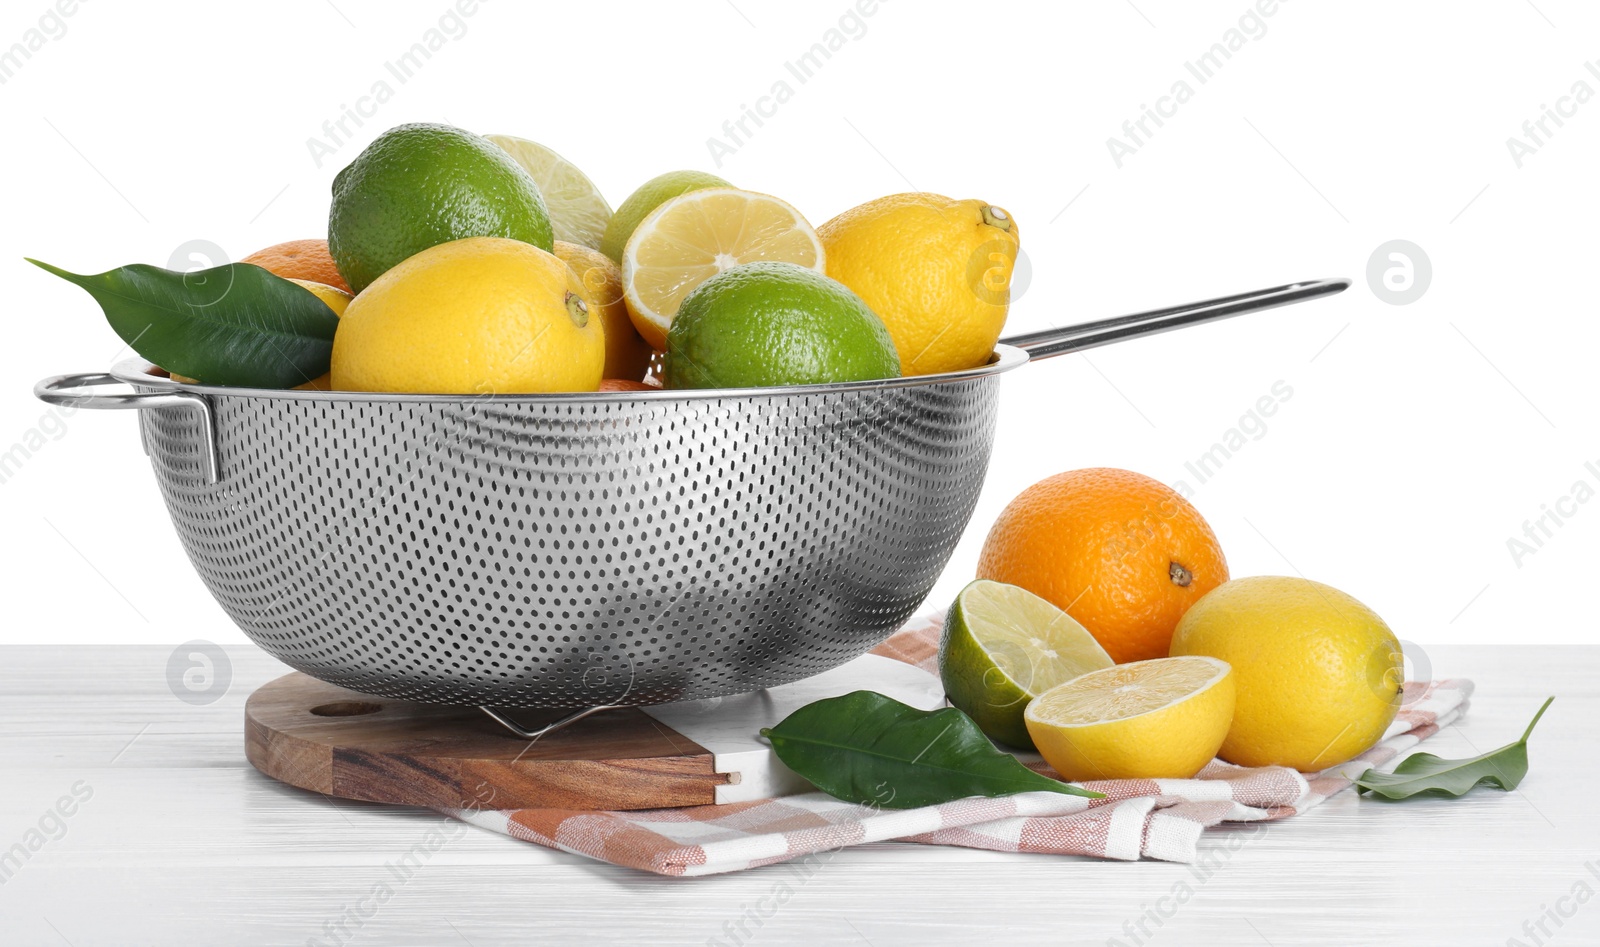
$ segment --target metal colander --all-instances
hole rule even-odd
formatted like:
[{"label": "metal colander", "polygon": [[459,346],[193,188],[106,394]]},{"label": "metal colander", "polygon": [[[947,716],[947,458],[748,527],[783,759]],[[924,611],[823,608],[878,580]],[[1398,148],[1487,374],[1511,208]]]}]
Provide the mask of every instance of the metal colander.
[{"label": "metal colander", "polygon": [[[298,670],[355,691],[417,701],[502,708],[568,709],[647,704],[747,692],[789,682],[838,666],[881,642],[914,612],[938,578],[971,516],[991,454],[1000,375],[1037,358],[1336,292],[1348,283],[1319,280],[1011,339],[983,368],[950,374],[837,385],[730,391],[671,391],[477,397],[254,390],[177,384],[133,360],[106,374],[59,376],[39,383],[39,398],[90,408],[139,408],[144,445],[178,535],[195,569],[222,607],[255,643]],[[73,393],[75,389],[114,383],[132,385],[132,394]]]}]

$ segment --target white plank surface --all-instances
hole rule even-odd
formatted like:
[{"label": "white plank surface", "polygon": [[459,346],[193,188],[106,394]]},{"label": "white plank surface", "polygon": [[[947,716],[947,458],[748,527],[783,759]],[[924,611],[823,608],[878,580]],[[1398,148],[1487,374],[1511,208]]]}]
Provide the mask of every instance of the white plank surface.
[{"label": "white plank surface", "polygon": [[[241,752],[242,707],[250,690],[284,670],[254,649],[231,648],[233,684],[220,701],[201,707],[179,702],[167,688],[165,647],[0,648],[0,846],[10,848],[79,780],[94,794],[37,853],[0,887],[0,945],[254,944],[469,945],[572,943],[915,944],[947,943],[1184,945],[1429,944],[1589,944],[1600,942],[1600,900],[1565,900],[1581,882],[1599,893],[1600,819],[1594,801],[1600,770],[1594,726],[1600,717],[1600,648],[1432,648],[1435,674],[1474,677],[1480,688],[1467,722],[1435,738],[1427,748],[1446,756],[1468,755],[1514,738],[1545,694],[1559,697],[1534,737],[1532,772],[1518,793],[1478,791],[1461,800],[1385,804],[1345,794],[1312,813],[1266,828],[1217,831],[1204,843],[1220,866],[1207,875],[1189,866],[1014,855],[885,843],[840,851],[807,878],[783,866],[703,879],[663,879],[532,846],[445,820],[431,812],[334,801],[276,784],[251,770]],[[387,867],[434,831],[448,841],[402,882]],[[736,940],[735,922],[775,893],[785,897],[777,912]],[[325,925],[363,906],[376,912],[331,934]],[[1193,892],[1184,903],[1161,901],[1181,885]],[[370,898],[380,881],[393,891],[381,904]]]},{"label": "white plank surface", "polygon": [[717,773],[737,774],[738,781],[716,787],[716,804],[728,804],[808,791],[812,786],[780,761],[759,733],[810,702],[869,688],[919,709],[935,709],[946,702],[938,679],[903,662],[868,653],[827,672],[793,683],[748,694],[673,703],[644,708],[649,715],[713,753]]}]

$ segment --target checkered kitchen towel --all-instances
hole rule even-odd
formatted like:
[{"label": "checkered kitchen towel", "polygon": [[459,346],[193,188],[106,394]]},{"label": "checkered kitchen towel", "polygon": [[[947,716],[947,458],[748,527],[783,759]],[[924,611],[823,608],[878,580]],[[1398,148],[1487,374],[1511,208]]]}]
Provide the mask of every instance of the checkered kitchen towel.
[{"label": "checkered kitchen towel", "polygon": [[[626,812],[549,809],[447,811],[464,821],[531,842],[662,875],[695,876],[742,870],[798,858],[829,857],[844,846],[891,840],[1016,852],[1086,855],[1123,860],[1150,858],[1182,862],[1195,860],[1200,832],[1219,823],[1270,821],[1295,815],[1350,787],[1352,776],[1396,758],[1465,714],[1473,687],[1469,680],[1443,680],[1426,683],[1407,682],[1402,710],[1379,744],[1355,760],[1309,776],[1282,767],[1243,768],[1215,760],[1193,779],[1091,781],[1081,784],[1107,795],[1099,801],[1041,791],[1000,798],[970,798],[918,809],[885,810],[846,803],[819,792],[734,804]],[[873,651],[936,674],[940,617],[925,615]],[[1056,775],[1042,763],[1033,766],[1048,775]]]}]

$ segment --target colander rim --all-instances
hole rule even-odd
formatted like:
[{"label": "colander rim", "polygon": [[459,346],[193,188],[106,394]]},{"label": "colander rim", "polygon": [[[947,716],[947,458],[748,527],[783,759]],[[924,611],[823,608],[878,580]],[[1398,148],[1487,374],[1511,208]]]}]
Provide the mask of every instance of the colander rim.
[{"label": "colander rim", "polygon": [[157,367],[143,358],[130,358],[117,363],[109,374],[126,384],[226,397],[299,401],[431,403],[477,403],[485,401],[521,404],[578,403],[648,400],[720,400],[908,388],[972,380],[997,375],[1019,368],[1030,359],[1023,349],[998,343],[987,365],[961,371],[852,382],[754,388],[656,390],[477,395],[331,391],[288,389],[267,389],[182,383],[150,372]]}]

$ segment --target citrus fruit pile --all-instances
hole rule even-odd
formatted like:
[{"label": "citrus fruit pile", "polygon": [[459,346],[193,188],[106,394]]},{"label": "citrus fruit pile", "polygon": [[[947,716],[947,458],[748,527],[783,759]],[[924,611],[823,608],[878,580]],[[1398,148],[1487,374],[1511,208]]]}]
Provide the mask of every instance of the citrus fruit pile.
[{"label": "citrus fruit pile", "polygon": [[[379,136],[334,179],[325,239],[293,240],[254,253],[242,260],[311,293],[252,278],[211,300],[198,287],[235,286],[237,273],[178,274],[136,266],[91,278],[49,268],[95,293],[125,341],[178,380],[203,384],[471,395],[777,386],[860,381],[971,369],[988,363],[1008,312],[1010,278],[1019,247],[1016,222],[1000,207],[928,193],[893,194],[843,212],[815,229],[791,203],[699,171],[669,171],[642,184],[615,210],[583,171],[544,145],[508,135],[481,136],[446,124],[398,125]],[[123,328],[152,311],[168,324],[146,340]],[[147,290],[140,312],[130,314],[125,285],[136,282]]]},{"label": "citrus fruit pile", "polygon": [[1400,708],[1404,658],[1396,636],[1372,610],[1340,590],[1300,577],[1261,576],[1231,579],[1218,539],[1199,512],[1175,490],[1131,471],[1096,467],[1059,474],[1022,491],[998,516],[984,544],[975,579],[949,608],[940,647],[940,669],[947,697],[995,741],[1037,750],[1066,779],[1192,778],[1215,757],[1243,766],[1277,765],[1316,772],[1356,757],[1380,739]]}]

